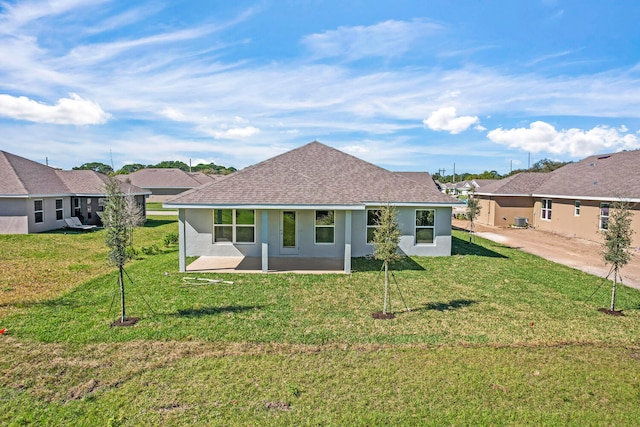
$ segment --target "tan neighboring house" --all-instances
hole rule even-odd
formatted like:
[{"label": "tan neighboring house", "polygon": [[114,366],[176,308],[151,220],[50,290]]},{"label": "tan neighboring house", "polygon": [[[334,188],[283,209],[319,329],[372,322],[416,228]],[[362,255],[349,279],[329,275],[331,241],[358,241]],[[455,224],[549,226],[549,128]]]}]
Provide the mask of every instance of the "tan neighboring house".
[{"label": "tan neighboring house", "polygon": [[414,175],[411,180],[406,174],[392,172],[320,143],[313,142],[237,172],[221,180],[187,191],[164,202],[163,207],[178,209],[180,242],[179,249],[179,271],[185,271],[187,256],[238,257],[257,257],[261,259],[262,271],[269,271],[269,260],[278,257],[330,258],[343,260],[345,272],[351,272],[351,258],[373,254],[372,236],[377,226],[376,216],[381,206],[388,203],[398,208],[398,220],[401,231],[400,250],[406,255],[435,256],[451,255],[451,209],[461,202],[438,191],[430,178],[426,180],[425,175]]},{"label": "tan neighboring house", "polygon": [[[85,224],[98,224],[100,220],[96,212],[102,211],[106,191],[105,184],[108,179],[105,175],[89,170],[62,171],[4,151],[0,151],[0,234],[26,234],[47,231],[65,227],[65,218],[78,217]],[[122,186],[123,192],[134,195],[144,210],[146,191],[130,185]]]},{"label": "tan neighboring house", "polygon": [[223,179],[226,175],[209,175],[199,172],[193,172],[189,173],[177,168],[145,168],[129,174],[116,176],[118,179],[147,190],[152,193],[148,200],[152,202],[164,201],[168,198],[204,184]]},{"label": "tan neighboring house", "polygon": [[633,214],[634,246],[640,246],[640,185],[640,150],[614,153],[590,156],[578,162],[568,164],[550,173],[532,174],[519,174],[501,181],[494,186],[484,188],[477,194],[481,201],[482,208],[485,212],[481,211],[479,221],[488,225],[507,226],[513,224],[516,217],[526,217],[529,225],[540,230],[602,242],[602,231],[607,225],[611,204],[616,201],[624,200],[630,203]]}]

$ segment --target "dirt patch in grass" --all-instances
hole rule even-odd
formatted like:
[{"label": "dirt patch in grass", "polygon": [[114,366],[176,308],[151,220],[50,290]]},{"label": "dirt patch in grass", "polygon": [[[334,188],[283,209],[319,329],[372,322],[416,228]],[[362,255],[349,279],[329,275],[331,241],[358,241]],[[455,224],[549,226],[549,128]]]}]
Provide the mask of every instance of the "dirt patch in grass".
[{"label": "dirt patch in grass", "polygon": [[601,308],[597,311],[613,316],[624,316],[624,315],[623,311],[619,310],[612,310],[604,308]]},{"label": "dirt patch in grass", "polygon": [[376,313],[372,313],[372,318],[377,319],[382,319],[384,320],[393,319],[396,317],[394,313],[388,313],[378,312],[374,312]]}]

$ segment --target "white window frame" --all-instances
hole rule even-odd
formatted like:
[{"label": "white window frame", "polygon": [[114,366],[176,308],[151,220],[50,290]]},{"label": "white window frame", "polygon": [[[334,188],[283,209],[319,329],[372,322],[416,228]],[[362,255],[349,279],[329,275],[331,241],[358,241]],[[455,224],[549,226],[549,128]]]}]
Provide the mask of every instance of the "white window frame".
[{"label": "white window frame", "polygon": [[[64,203],[63,199],[55,199],[56,220],[59,221],[64,219]],[[60,202],[60,207],[58,207],[58,202]]]},{"label": "white window frame", "polygon": [[[599,230],[603,231],[608,229],[608,225],[610,214],[611,204],[607,202],[601,202],[600,204],[599,221]],[[604,210],[605,208],[606,210],[606,215],[603,214]],[[607,227],[603,227],[603,223],[607,225]]]},{"label": "white window frame", "polygon": [[[256,244],[256,213],[254,209],[213,209],[213,229],[212,234],[213,244],[252,244]],[[232,237],[231,241],[216,241],[216,227],[230,227],[232,232]],[[242,241],[240,242],[237,241],[237,228],[253,228],[253,240],[249,242]],[[227,211],[231,211],[232,224],[216,224],[216,211]],[[238,211],[253,211],[253,224],[246,224],[238,223],[237,220]]]},{"label": "white window frame", "polygon": [[580,216],[581,206],[581,201],[575,201],[574,204],[574,216]]},{"label": "white window frame", "polygon": [[369,232],[370,228],[374,233],[376,229],[380,227],[379,223],[375,224],[369,224],[369,212],[373,211],[377,211],[378,213],[378,219],[380,214],[381,210],[380,208],[369,208],[371,209],[366,209],[365,216],[366,214],[365,221],[366,228],[365,231],[365,240],[367,244],[372,244],[373,242],[373,233],[370,241],[369,238]]},{"label": "white window frame", "polygon": [[[44,223],[44,211],[45,209],[44,204],[44,200],[42,199],[37,199],[35,200],[34,201],[34,223],[38,224],[40,223]],[[41,209],[37,209],[36,205],[39,201],[41,205]],[[38,221],[38,214],[42,215],[40,221]]]},{"label": "white window frame", "polygon": [[550,221],[552,217],[552,206],[553,204],[552,199],[542,199],[541,202],[541,216],[540,214],[541,219],[546,221]]},{"label": "white window frame", "polygon": [[[314,244],[319,245],[335,245],[335,210],[316,210],[314,214],[314,222],[315,226],[314,233]],[[317,242],[317,233],[319,229],[332,229],[332,242]],[[333,221],[332,224],[318,224],[318,212],[324,212],[333,213],[332,216]]]},{"label": "white window frame", "polygon": [[[431,246],[435,245],[436,237],[435,233],[436,215],[437,214],[436,209],[416,209],[414,212],[415,227],[414,232],[414,244],[417,246],[431,245]],[[433,225],[426,226],[422,225],[417,225],[418,213],[422,211],[433,211]],[[433,235],[432,242],[422,243],[417,242],[418,231],[424,229],[433,229]]]}]

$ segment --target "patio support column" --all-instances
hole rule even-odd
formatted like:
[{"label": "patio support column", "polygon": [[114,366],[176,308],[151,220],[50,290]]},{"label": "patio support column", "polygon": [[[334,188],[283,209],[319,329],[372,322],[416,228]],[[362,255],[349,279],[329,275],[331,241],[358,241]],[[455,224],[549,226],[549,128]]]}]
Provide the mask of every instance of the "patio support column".
[{"label": "patio support column", "polygon": [[261,229],[262,263],[262,272],[264,273],[268,272],[268,258],[269,252],[268,235],[269,237],[268,228],[268,210],[262,210],[261,215]]},{"label": "patio support column", "polygon": [[185,215],[185,209],[179,209],[178,212],[179,241],[179,272],[186,272],[186,238]]},{"label": "patio support column", "polygon": [[344,269],[345,273],[351,273],[351,249],[352,227],[352,211],[348,209],[345,213],[345,240],[344,263]]}]

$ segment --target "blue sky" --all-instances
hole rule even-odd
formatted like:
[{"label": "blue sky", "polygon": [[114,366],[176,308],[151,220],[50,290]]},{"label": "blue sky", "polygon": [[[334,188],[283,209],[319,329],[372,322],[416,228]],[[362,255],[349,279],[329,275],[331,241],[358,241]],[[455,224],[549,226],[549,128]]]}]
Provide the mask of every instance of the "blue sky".
[{"label": "blue sky", "polygon": [[503,174],[538,159],[577,160],[592,154],[640,148],[640,3],[636,0],[604,2],[599,0],[484,0],[350,1],[346,0],[164,1],[57,0],[0,2],[0,149],[64,169],[90,161],[113,163],[116,169],[127,163],[153,164],[163,160],[208,162],[241,168],[316,140],[392,170],[454,171],[480,172],[493,169]]}]

